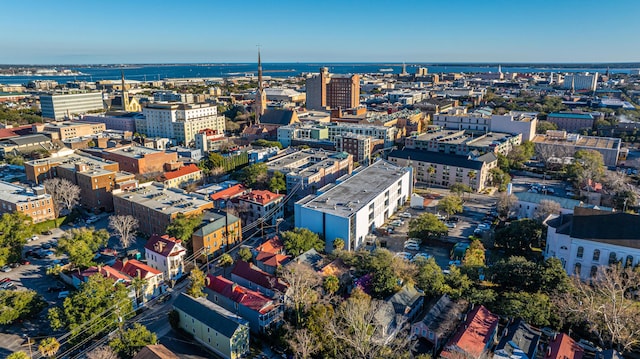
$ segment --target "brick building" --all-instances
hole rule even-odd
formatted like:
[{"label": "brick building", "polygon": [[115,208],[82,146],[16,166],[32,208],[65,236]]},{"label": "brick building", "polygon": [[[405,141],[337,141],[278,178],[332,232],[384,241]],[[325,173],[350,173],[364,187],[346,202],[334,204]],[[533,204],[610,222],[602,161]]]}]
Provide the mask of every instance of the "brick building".
[{"label": "brick building", "polygon": [[146,174],[156,172],[164,172],[164,164],[177,162],[178,156],[176,152],[167,152],[146,147],[135,146],[130,147],[105,150],[101,153],[101,157],[113,161],[118,162],[121,170],[136,174]]},{"label": "brick building", "polygon": [[55,219],[55,212],[53,206],[53,202],[50,195],[46,194],[43,187],[37,187],[29,189],[6,182],[0,180],[0,213],[12,213],[18,211],[32,218],[34,223],[42,222],[48,220]]}]

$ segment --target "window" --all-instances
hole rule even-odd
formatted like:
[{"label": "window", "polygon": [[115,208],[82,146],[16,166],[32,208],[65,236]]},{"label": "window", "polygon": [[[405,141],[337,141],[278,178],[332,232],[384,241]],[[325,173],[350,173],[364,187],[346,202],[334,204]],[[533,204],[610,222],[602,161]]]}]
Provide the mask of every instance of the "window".
[{"label": "window", "polygon": [[615,252],[611,252],[609,256],[609,265],[613,264],[617,262],[617,256]]},{"label": "window", "polygon": [[584,247],[580,246],[579,246],[577,250],[577,255],[576,253],[577,258],[583,258],[584,251]]},{"label": "window", "polygon": [[593,258],[592,258],[594,262],[598,262],[600,257],[600,250],[596,249],[597,250],[594,250],[593,254]]}]

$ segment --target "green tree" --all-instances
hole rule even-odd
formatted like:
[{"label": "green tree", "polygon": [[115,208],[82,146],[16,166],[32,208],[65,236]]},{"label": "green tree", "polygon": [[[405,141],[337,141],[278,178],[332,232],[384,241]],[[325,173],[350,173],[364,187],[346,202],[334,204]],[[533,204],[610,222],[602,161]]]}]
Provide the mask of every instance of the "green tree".
[{"label": "green tree", "polygon": [[252,252],[251,251],[248,247],[241,247],[238,252],[238,255],[242,261],[246,262],[250,262],[252,260],[253,256]]},{"label": "green tree", "polygon": [[601,153],[594,150],[577,150],[574,156],[574,163],[570,165],[568,170],[570,175],[579,185],[580,187],[586,184],[590,180],[596,182],[601,181],[605,173],[604,161]]},{"label": "green tree", "polygon": [[534,148],[534,143],[529,141],[525,141],[520,145],[513,147],[511,151],[508,153],[507,158],[509,161],[510,168],[520,169],[526,161],[533,157],[535,151]]},{"label": "green tree", "polygon": [[536,133],[541,134],[546,134],[547,131],[552,130],[557,130],[558,128],[556,124],[552,122],[546,121],[538,121],[536,128]]},{"label": "green tree", "polygon": [[480,240],[473,240],[468,248],[462,261],[462,265],[466,267],[475,268],[485,267],[485,248]]},{"label": "green tree", "polygon": [[408,235],[415,238],[426,239],[438,238],[448,233],[448,229],[443,222],[438,219],[436,215],[429,213],[425,213],[411,220],[409,224],[409,228]]},{"label": "green tree", "polygon": [[371,295],[376,298],[381,299],[385,298],[399,290],[398,279],[394,271],[393,260],[393,254],[386,249],[379,249],[374,250],[371,256],[369,262],[366,266],[367,270],[371,273]]},{"label": "green tree", "polygon": [[278,147],[276,148],[281,149],[283,148],[282,144],[278,141],[270,141],[263,139],[258,139],[252,143],[252,145],[260,147]]},{"label": "green tree", "polygon": [[10,324],[19,319],[24,319],[32,317],[38,314],[46,305],[46,303],[42,297],[32,290],[17,290],[13,291],[9,290],[0,290],[0,325]]},{"label": "green tree", "polygon": [[[451,192],[460,197],[461,196],[465,193],[469,193],[473,192],[472,188],[469,186],[465,184],[461,183],[453,183],[449,188]],[[475,174],[473,177],[475,178]]]},{"label": "green tree", "polygon": [[338,291],[339,287],[339,280],[336,276],[332,275],[328,275],[330,276],[325,277],[323,283],[323,289],[324,289],[326,293],[332,294]]},{"label": "green tree", "polygon": [[241,171],[240,171],[238,179],[242,182],[248,187],[253,188],[265,188],[268,177],[267,170],[267,165],[264,163],[256,163],[246,167]]},{"label": "green tree", "polygon": [[273,192],[278,193],[286,191],[286,182],[284,174],[278,171],[275,171],[271,177],[269,181],[269,190]]},{"label": "green tree", "polygon": [[[114,283],[113,279],[103,277],[100,273],[89,277],[87,281],[81,285],[79,290],[74,292],[64,300],[62,308],[56,307],[49,310],[48,318],[51,326],[54,330],[65,328],[71,331],[71,341],[74,342],[79,339],[85,339],[89,337],[109,332],[115,328],[121,320],[123,321],[131,317],[135,314],[131,300],[128,296],[129,290],[121,283]],[[92,325],[86,326],[87,323],[100,323],[100,325]]]},{"label": "green tree", "polygon": [[545,293],[549,294],[556,293],[565,293],[572,289],[570,279],[563,267],[561,260],[557,258],[551,257],[544,261],[541,265],[541,270],[539,271],[540,279],[540,290]]},{"label": "green tree", "polygon": [[148,285],[149,284],[147,280],[141,277],[134,277],[131,282],[131,286],[134,288],[136,299],[136,303],[139,304],[146,301],[144,294]]},{"label": "green tree", "polygon": [[234,262],[233,258],[230,254],[226,253],[222,254],[219,260],[219,265],[225,268],[232,266]]},{"label": "green tree", "polygon": [[178,311],[174,309],[175,310],[171,310],[168,314],[168,320],[172,328],[177,330],[179,328],[180,316],[179,312]]},{"label": "green tree", "polygon": [[334,250],[338,250],[339,251],[344,249],[345,247],[345,243],[344,239],[340,238],[336,238],[333,243],[333,246]]},{"label": "green tree", "polygon": [[127,359],[133,358],[142,348],[148,345],[155,345],[157,342],[157,338],[156,334],[148,330],[143,324],[135,323],[132,328],[128,329],[121,333],[121,335],[112,340],[109,344],[115,352],[117,352],[120,358]]},{"label": "green tree", "polygon": [[194,268],[191,272],[189,276],[190,282],[186,293],[191,296],[195,298],[207,296],[204,292],[205,282],[205,275],[199,268]]},{"label": "green tree", "polygon": [[532,219],[523,219],[511,222],[508,226],[497,230],[495,234],[495,245],[514,251],[524,253],[529,252],[534,245],[539,246],[542,238],[544,227],[540,222]]},{"label": "green tree", "polygon": [[48,337],[42,340],[41,340],[38,346],[38,351],[43,355],[41,356],[49,357],[53,357],[57,353],[60,348],[60,344],[56,338],[54,337]]},{"label": "green tree", "polygon": [[294,256],[298,256],[314,247],[317,251],[323,251],[325,244],[319,237],[317,234],[305,228],[296,228],[291,231],[286,231],[282,233],[283,243],[288,253]]},{"label": "green tree", "polygon": [[429,259],[417,261],[418,270],[415,280],[418,287],[424,291],[426,296],[435,297],[440,295],[444,292],[445,279],[442,270],[438,265],[433,257],[430,257]]},{"label": "green tree", "polygon": [[496,306],[492,310],[504,317],[513,318],[522,318],[528,323],[532,324],[539,327],[550,325],[551,313],[552,313],[551,302],[549,296],[543,293],[530,293],[519,291],[517,292],[508,292],[501,295],[497,301]]},{"label": "green tree", "polygon": [[440,199],[437,205],[438,210],[445,212],[449,216],[458,213],[462,212],[463,208],[463,203],[461,197],[457,195],[450,195]]},{"label": "green tree", "polygon": [[22,351],[18,351],[13,353],[12,353],[7,356],[6,359],[30,359],[29,355]]},{"label": "green tree", "polygon": [[499,191],[504,192],[506,189],[507,184],[511,182],[511,178],[508,173],[504,172],[500,167],[496,167],[489,170],[489,174],[491,179],[490,181],[492,185],[498,187]]},{"label": "green tree", "polygon": [[0,218],[0,266],[1,266],[18,261],[22,256],[22,250],[27,240],[33,233],[32,221],[30,217],[20,212],[16,211],[11,213],[4,213]]},{"label": "green tree", "polygon": [[189,242],[195,230],[202,222],[203,214],[188,216],[186,216],[180,213],[172,221],[167,227],[166,232],[171,236],[181,240],[184,242]]},{"label": "green tree", "polygon": [[473,284],[466,274],[463,274],[459,268],[453,265],[449,266],[449,273],[445,275],[445,283],[443,287],[443,292],[448,295],[453,299],[457,299],[462,297],[468,293]]},{"label": "green tree", "polygon": [[107,244],[109,238],[109,234],[105,229],[97,230],[82,228],[80,229],[73,229],[65,234],[58,242],[57,252],[67,254],[71,263],[80,268],[87,268],[93,264],[94,253],[101,247]]},{"label": "green tree", "polygon": [[505,259],[502,259],[495,263],[491,268],[492,281],[506,291],[516,291],[537,292],[541,287],[540,267],[534,262],[528,260],[524,257],[520,256],[511,256]]}]

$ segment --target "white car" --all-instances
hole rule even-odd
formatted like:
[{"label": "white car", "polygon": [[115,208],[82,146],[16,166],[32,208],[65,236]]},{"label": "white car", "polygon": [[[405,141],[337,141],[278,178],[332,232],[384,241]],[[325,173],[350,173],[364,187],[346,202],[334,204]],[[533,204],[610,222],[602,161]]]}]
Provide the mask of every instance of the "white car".
[{"label": "white car", "polygon": [[37,235],[33,235],[30,240],[31,241],[35,241],[39,240],[39,237]]},{"label": "white car", "polygon": [[422,252],[415,254],[411,261],[413,262],[420,259],[424,259],[426,260],[432,257],[429,254]]},{"label": "white car", "polygon": [[444,220],[446,217],[438,213],[436,213],[436,217],[440,220]]},{"label": "white car", "polygon": [[404,245],[410,244],[414,244],[418,245],[422,242],[418,239],[412,238],[409,239],[404,242]]},{"label": "white car", "polygon": [[411,213],[407,212],[404,212],[399,215],[399,216],[403,218],[412,218],[412,217]]},{"label": "white car", "polygon": [[408,243],[404,245],[404,247],[406,250],[410,250],[417,251],[421,248],[420,247],[418,244],[412,243]]},{"label": "white car", "polygon": [[395,257],[400,257],[406,260],[410,260],[412,259],[412,255],[410,253],[406,252],[399,252],[395,254]]},{"label": "white car", "polygon": [[456,224],[452,222],[445,222],[445,226],[449,228],[456,228]]}]

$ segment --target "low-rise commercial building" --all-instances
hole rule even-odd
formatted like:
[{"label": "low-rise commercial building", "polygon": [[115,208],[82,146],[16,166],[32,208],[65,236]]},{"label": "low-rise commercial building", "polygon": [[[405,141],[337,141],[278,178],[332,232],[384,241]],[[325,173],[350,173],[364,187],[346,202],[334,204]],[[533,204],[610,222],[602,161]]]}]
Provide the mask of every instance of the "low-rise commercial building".
[{"label": "low-rise commercial building", "polygon": [[131,215],[137,219],[139,223],[139,231],[150,235],[154,234],[165,233],[168,225],[179,215],[189,216],[201,214],[204,210],[213,208],[213,203],[201,195],[194,193],[187,193],[181,190],[172,188],[165,188],[161,184],[149,183],[149,184],[127,191],[118,190],[113,193],[114,210],[117,215]]},{"label": "low-rise commercial building", "polygon": [[139,146],[131,146],[123,148],[105,149],[98,154],[104,158],[119,163],[120,169],[124,171],[136,174],[145,174],[164,171],[164,165],[177,162],[178,156],[176,152],[166,152],[162,150],[157,150],[152,148]]},{"label": "low-rise commercial building", "polygon": [[569,134],[565,131],[548,131],[543,135],[537,135],[533,140],[536,153],[539,157],[546,159],[553,157],[559,158],[566,157],[573,157],[576,151],[581,150],[593,150],[602,154],[605,166],[612,167],[616,167],[619,156],[621,147],[621,139],[617,138],[589,136],[584,136],[577,134]]},{"label": "low-rise commercial building", "polygon": [[106,129],[106,125],[103,123],[68,121],[63,122],[51,122],[35,126],[40,132],[49,133],[53,139],[58,139],[63,141],[74,138],[89,136],[94,136],[103,133]]},{"label": "low-rise commercial building", "polygon": [[490,169],[497,167],[497,155],[490,153],[475,158],[471,156],[465,156],[417,150],[406,150],[392,151],[388,157],[389,161],[400,166],[411,166],[414,170],[414,177],[416,181],[438,186],[448,187],[455,183],[461,183],[469,186],[475,192],[480,192],[485,188],[490,179]]},{"label": "low-rise commercial building", "polygon": [[0,213],[9,213],[20,212],[30,217],[34,223],[55,219],[55,213],[52,200],[51,195],[46,193],[43,187],[37,187],[29,189],[6,182],[0,180]]},{"label": "low-rise commercial building", "polygon": [[364,244],[366,235],[372,232],[375,228],[383,225],[386,219],[393,215],[408,199],[412,191],[413,183],[411,169],[404,167],[400,167],[389,162],[380,160],[361,170],[331,187],[321,189],[318,195],[310,195],[295,203],[295,227],[307,228],[320,236],[325,242],[326,251],[330,253],[333,249],[333,242],[337,237],[345,240],[345,250],[356,250]]}]

